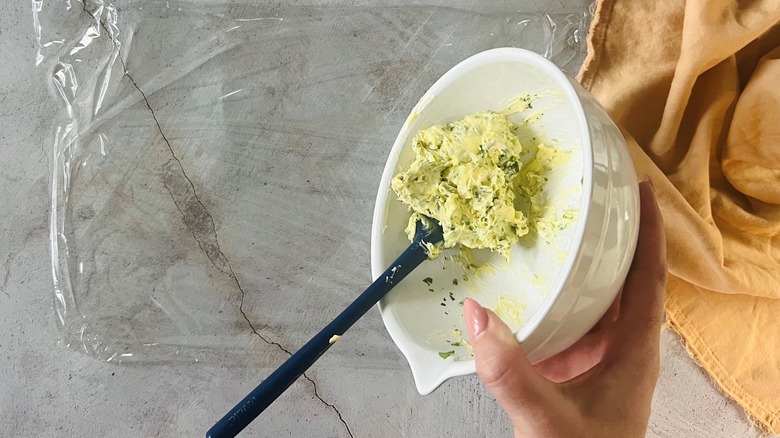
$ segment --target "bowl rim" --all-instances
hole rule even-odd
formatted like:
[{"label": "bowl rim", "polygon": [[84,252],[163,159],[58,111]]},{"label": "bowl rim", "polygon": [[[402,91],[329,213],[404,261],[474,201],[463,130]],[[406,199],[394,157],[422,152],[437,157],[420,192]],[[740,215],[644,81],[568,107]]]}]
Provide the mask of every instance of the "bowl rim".
[{"label": "bowl rim", "polygon": [[[372,278],[376,278],[387,268],[381,265],[379,257],[386,213],[390,197],[389,183],[397,166],[400,153],[411,132],[412,123],[419,113],[423,112],[428,103],[433,100],[439,91],[447,87],[455,80],[471,70],[500,61],[510,61],[535,66],[548,76],[572,104],[572,108],[576,120],[579,125],[582,160],[582,190],[578,217],[572,241],[565,261],[547,296],[540,307],[523,327],[514,334],[520,343],[536,330],[558,300],[580,251],[588,217],[592,194],[593,180],[592,169],[593,165],[592,146],[590,130],[584,108],[578,93],[567,74],[545,57],[529,50],[512,47],[502,47],[487,50],[474,54],[455,65],[434,82],[409,113],[390,150],[379,185],[372,222],[371,248],[371,258]],[[403,342],[398,342],[402,336],[409,336],[394,318],[387,318],[382,299],[378,304],[384,325],[400,350],[406,356],[412,353]],[[471,361],[473,369],[473,358],[469,361],[456,361],[452,365]],[[445,372],[448,376],[453,373]]]}]

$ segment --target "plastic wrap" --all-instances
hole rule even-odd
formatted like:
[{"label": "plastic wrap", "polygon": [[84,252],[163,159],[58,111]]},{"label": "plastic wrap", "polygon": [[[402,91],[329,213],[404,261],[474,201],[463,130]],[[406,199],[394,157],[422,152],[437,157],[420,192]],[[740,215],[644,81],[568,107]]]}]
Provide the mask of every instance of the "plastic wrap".
[{"label": "plastic wrap", "polygon": [[467,56],[491,47],[514,46],[536,50],[574,74],[584,58],[590,5],[579,0],[560,2],[383,1],[277,2],[179,1],[111,2],[32,1],[37,41],[35,59],[61,109],[52,115],[50,241],[56,317],[67,345],[107,361],[231,360],[270,345],[290,350],[323,325],[369,283],[368,251],[371,214],[382,167],[398,130],[418,98],[442,73]]}]

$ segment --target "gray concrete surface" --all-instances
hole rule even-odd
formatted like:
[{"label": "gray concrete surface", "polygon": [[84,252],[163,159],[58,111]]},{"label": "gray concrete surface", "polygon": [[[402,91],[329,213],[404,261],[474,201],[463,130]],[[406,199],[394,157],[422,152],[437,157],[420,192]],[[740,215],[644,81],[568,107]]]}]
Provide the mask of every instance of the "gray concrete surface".
[{"label": "gray concrete surface", "polygon": [[[105,362],[63,345],[54,314],[48,232],[51,115],[59,110],[33,62],[34,44],[29,2],[12,2],[0,19],[0,162],[0,394],[0,435],[24,437],[73,436],[201,436],[207,428],[286,356],[275,346],[261,341],[238,319],[236,331],[257,354],[241,361],[118,365]],[[469,436],[511,436],[508,420],[475,377],[451,380],[431,396],[417,396],[406,364],[386,334],[374,310],[354,328],[350,341],[333,348],[310,373],[311,380],[300,380],[265,415],[248,429],[245,436],[408,437]],[[241,231],[254,218],[245,216],[224,196],[206,195],[205,179],[192,178],[223,237],[235,276],[244,280],[250,318],[260,322],[264,315],[277,315],[258,331],[288,349],[295,348],[343,304],[350,293],[368,280],[368,236],[374,192],[384,156],[365,164],[366,175],[351,173],[356,185],[363,185],[354,199],[343,201],[357,227],[354,242],[326,265],[336,270],[322,289],[332,288],[346,291],[336,299],[308,301],[306,294],[324,293],[313,286],[294,298],[307,304],[291,311],[289,300],[262,293],[267,287],[253,267],[262,256],[252,253],[251,242]],[[657,387],[648,437],[759,437],[758,431],[750,426],[742,410],[720,394],[706,375],[690,360],[674,335],[664,332],[661,377]],[[177,113],[163,108],[176,102],[169,89],[149,100],[169,120]],[[231,175],[240,175],[240,169],[228,168],[224,161],[208,162],[229,188]],[[272,271],[278,286],[296,259],[291,257]],[[308,269],[319,261],[302,246],[293,248],[305,256],[301,266]],[[301,191],[306,189],[302,176],[283,169],[276,177],[290,176]],[[284,192],[269,192],[270,201],[284,203]],[[198,164],[194,157],[185,155],[183,164],[194,170]],[[316,203],[318,191],[309,189],[309,199]],[[141,119],[153,131],[153,118]],[[315,173],[310,179],[328,177],[328,173]],[[399,91],[389,81],[387,93]],[[294,323],[296,315],[305,319],[306,323]],[[332,224],[333,232],[344,231]]]}]

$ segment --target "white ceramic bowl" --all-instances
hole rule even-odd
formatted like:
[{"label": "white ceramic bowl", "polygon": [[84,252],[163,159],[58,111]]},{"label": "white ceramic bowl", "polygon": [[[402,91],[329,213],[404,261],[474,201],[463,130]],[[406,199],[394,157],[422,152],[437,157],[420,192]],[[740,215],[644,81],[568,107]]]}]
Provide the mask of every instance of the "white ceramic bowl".
[{"label": "white ceramic bowl", "polygon": [[[410,214],[388,186],[392,177],[412,161],[411,140],[418,131],[434,125],[458,120],[469,114],[505,107],[511,98],[527,92],[539,94],[533,112],[543,114],[538,121],[527,126],[527,135],[545,135],[561,148],[571,150],[573,158],[551,174],[546,194],[560,202],[562,208],[573,207],[579,211],[577,220],[548,243],[530,237],[513,246],[510,263],[489,254],[486,259],[497,266],[496,272],[468,282],[454,280],[462,279],[462,272],[444,256],[424,262],[378,304],[384,323],[393,340],[408,360],[419,392],[428,394],[450,377],[475,373],[475,365],[466,348],[458,345],[456,328],[465,336],[460,301],[468,295],[488,307],[494,306],[501,295],[507,296],[524,306],[523,323],[515,333],[532,362],[540,361],[566,349],[593,327],[613,301],[624,281],[634,253],[638,231],[639,206],[637,178],[624,140],[618,129],[594,98],[575,81],[542,56],[515,47],[487,50],[464,60],[439,79],[415,106],[392,147],[380,184],[373,220],[371,251],[372,276],[376,279],[410,243],[403,232]],[[520,123],[530,112],[512,115],[513,122]],[[438,353],[455,349],[456,354],[444,359]]]}]

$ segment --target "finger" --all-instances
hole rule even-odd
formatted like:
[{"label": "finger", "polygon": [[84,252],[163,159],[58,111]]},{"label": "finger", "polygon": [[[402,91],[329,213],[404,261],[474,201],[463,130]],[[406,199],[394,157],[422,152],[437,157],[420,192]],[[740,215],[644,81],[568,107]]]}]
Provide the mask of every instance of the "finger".
[{"label": "finger", "polygon": [[533,367],[539,374],[548,380],[555,383],[562,383],[581,375],[595,366],[600,363],[608,345],[607,341],[607,337],[603,331],[586,335],[569,348],[558,354],[550,358],[535,364]]},{"label": "finger", "polygon": [[528,415],[544,406],[545,392],[552,390],[552,384],[541,377],[532,367],[520,345],[507,325],[493,312],[480,306],[475,300],[467,299],[464,303],[464,318],[474,352],[477,373],[489,390],[512,418]]},{"label": "finger", "polygon": [[667,274],[666,259],[666,247],[661,214],[655,199],[652,184],[643,181],[640,185],[640,228],[635,256],[623,288],[619,315],[614,328],[612,341],[608,347],[605,362],[611,371],[604,374],[605,378],[613,378],[623,381],[632,381],[632,385],[620,386],[625,391],[630,391],[638,399],[651,397],[659,371],[659,357],[660,331],[663,320],[663,295],[665,291]]},{"label": "finger", "polygon": [[624,286],[621,300],[620,313],[617,323],[620,333],[625,337],[637,341],[658,339],[663,319],[663,297],[666,287],[667,276],[666,249],[662,218],[651,183],[644,182],[640,184],[640,227],[635,256]]},{"label": "finger", "polygon": [[564,351],[533,365],[534,369],[544,378],[555,383],[567,382],[583,374],[602,362],[610,342],[611,327],[615,321],[605,322],[601,328],[589,332]]},{"label": "finger", "polygon": [[622,287],[621,289],[613,302],[602,317],[590,331],[597,331],[606,328],[610,327],[617,319],[619,315],[620,309],[620,305],[622,297]]},{"label": "finger", "polygon": [[585,373],[602,361],[609,345],[612,329],[618,317],[622,290],[618,294],[618,295],[602,317],[589,332],[564,351],[533,365],[534,369],[544,378],[556,383],[566,382]]}]

